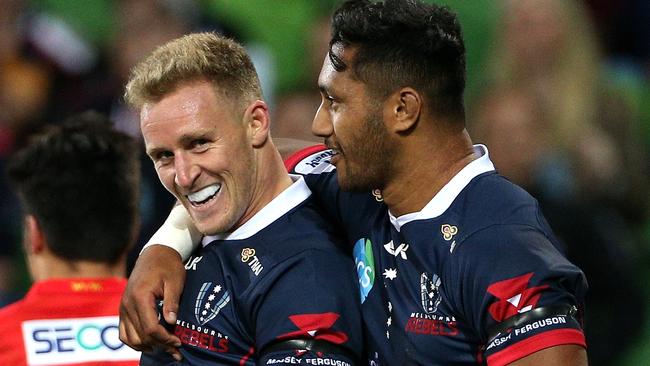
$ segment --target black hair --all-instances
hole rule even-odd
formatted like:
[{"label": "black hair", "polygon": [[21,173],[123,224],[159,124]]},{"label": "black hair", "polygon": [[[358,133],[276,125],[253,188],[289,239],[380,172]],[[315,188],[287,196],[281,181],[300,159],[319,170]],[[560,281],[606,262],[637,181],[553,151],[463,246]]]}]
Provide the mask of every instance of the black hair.
[{"label": "black hair", "polygon": [[137,145],[131,137],[112,128],[110,121],[102,115],[94,112],[86,112],[70,118],[60,125],[48,125],[39,133],[31,137],[27,145],[14,154],[8,164],[7,171],[11,186],[17,191],[26,213],[34,216],[42,229],[50,250],[56,255],[69,261],[84,260],[114,264],[123,257],[135,238],[138,217],[139,185],[140,177]]},{"label": "black hair", "polygon": [[[388,0],[380,2],[374,2],[367,0],[352,0],[344,2],[335,12],[332,21],[332,37],[330,43],[329,57],[335,69],[340,72],[351,66],[353,77],[365,83],[372,94],[383,99],[400,87],[410,86],[424,93],[435,115],[450,117],[454,120],[464,121],[464,107],[463,96],[465,85],[465,48],[458,19],[448,8],[425,4],[416,0]],[[336,51],[337,46],[356,48],[356,54],[350,65],[346,65]]]}]

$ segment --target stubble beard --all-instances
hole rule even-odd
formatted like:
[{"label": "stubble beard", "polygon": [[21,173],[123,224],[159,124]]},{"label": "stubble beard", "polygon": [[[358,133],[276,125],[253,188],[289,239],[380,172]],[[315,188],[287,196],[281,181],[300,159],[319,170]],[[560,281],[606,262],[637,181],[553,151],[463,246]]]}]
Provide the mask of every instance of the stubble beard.
[{"label": "stubble beard", "polygon": [[367,116],[359,132],[354,135],[354,141],[348,141],[348,147],[345,154],[347,159],[343,172],[338,172],[338,179],[341,189],[348,191],[369,191],[375,189],[381,189],[384,185],[390,172],[391,161],[390,160],[392,148],[389,142],[389,135],[385,128],[381,115],[378,110]]}]

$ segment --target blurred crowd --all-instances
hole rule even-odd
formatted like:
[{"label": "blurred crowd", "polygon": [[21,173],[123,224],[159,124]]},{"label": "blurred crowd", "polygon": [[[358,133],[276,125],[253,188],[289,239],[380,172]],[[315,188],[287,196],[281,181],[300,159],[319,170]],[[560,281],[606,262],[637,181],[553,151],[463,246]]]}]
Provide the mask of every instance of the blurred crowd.
[{"label": "blurred crowd", "polygon": [[[650,2],[643,0],[442,0],[460,14],[468,52],[468,84],[466,98],[468,128],[476,143],[485,143],[499,172],[534,195],[564,246],[568,257],[585,271],[590,284],[585,321],[591,365],[634,364],[634,354],[649,355],[650,292],[642,285],[650,274]],[[272,135],[317,141],[310,133],[311,120],[320,102],[316,80],[329,40],[329,17],[338,0],[86,0],[0,0],[0,169],[34,129],[91,108],[107,114],[119,128],[139,138],[138,116],[122,101],[123,87],[131,67],[156,46],[191,31],[215,31],[232,37],[246,45],[256,64],[273,116]],[[21,257],[21,216],[16,198],[9,192],[4,176],[0,179],[0,307],[21,295],[28,283]],[[168,214],[173,198],[162,188],[151,164],[143,160],[140,246]],[[131,265],[139,250],[138,246],[132,250]]]}]

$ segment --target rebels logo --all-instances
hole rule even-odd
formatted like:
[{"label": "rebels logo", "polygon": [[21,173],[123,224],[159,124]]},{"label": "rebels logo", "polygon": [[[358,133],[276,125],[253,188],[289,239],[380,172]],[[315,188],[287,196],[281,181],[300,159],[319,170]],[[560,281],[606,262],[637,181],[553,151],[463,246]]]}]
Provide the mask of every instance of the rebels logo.
[{"label": "rebels logo", "polygon": [[513,278],[497,282],[491,285],[487,288],[487,292],[493,295],[499,299],[488,308],[489,312],[496,321],[500,322],[519,313],[528,311],[534,308],[539,300],[543,291],[550,286],[545,285],[534,287],[528,287],[529,282],[534,274],[532,272]]}]

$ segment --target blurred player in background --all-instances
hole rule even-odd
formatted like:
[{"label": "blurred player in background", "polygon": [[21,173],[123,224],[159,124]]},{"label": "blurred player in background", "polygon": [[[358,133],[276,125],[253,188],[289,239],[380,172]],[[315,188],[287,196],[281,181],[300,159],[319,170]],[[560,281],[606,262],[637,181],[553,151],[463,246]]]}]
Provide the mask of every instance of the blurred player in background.
[{"label": "blurred player in background", "polygon": [[24,246],[28,267],[34,283],[25,298],[0,310],[0,362],[4,365],[52,364],[61,365],[137,365],[140,354],[119,341],[118,320],[119,300],[126,286],[125,271],[127,250],[132,246],[138,230],[139,166],[136,145],[129,136],[114,130],[106,118],[92,111],[72,117],[63,124],[49,126],[31,139],[28,145],[16,153],[9,162],[7,170],[11,184],[18,194],[24,209]]}]

